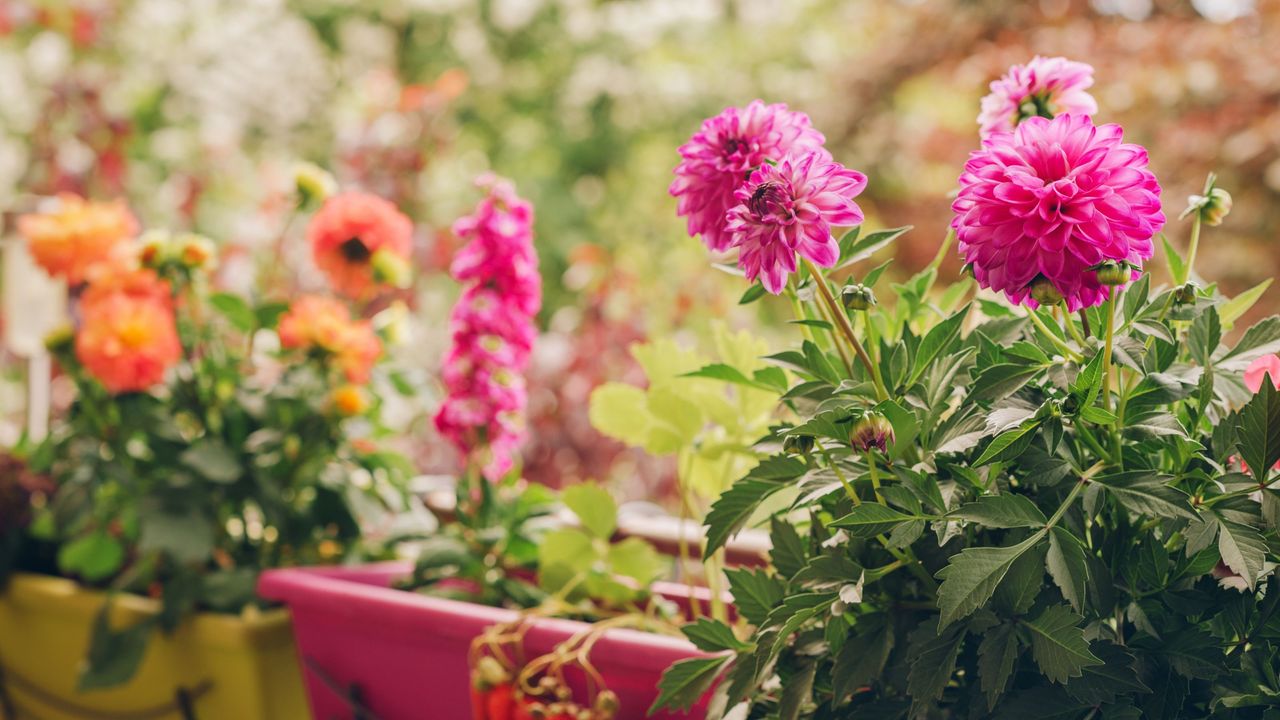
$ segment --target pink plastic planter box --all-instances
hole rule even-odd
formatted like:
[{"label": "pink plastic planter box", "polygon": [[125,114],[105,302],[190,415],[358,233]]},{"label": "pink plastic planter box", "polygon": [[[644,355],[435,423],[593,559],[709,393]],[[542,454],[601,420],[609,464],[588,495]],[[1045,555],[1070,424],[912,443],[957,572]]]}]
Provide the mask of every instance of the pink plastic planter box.
[{"label": "pink plastic planter box", "polygon": [[[515,612],[393,589],[389,585],[412,572],[408,563],[387,563],[348,568],[303,568],[264,572],[258,587],[261,597],[286,604],[290,609],[313,717],[317,720],[466,720],[471,719],[467,655],[471,640],[489,626],[516,618]],[[608,632],[595,646],[591,660],[621,701],[619,720],[641,720],[657,695],[656,685],[663,671],[678,660],[703,654],[685,640],[622,629]],[[585,627],[582,622],[540,619],[529,631],[524,642],[530,657],[543,654]],[[688,605],[688,590],[683,586],[665,585],[654,589],[676,601]],[[700,706],[690,713],[658,713],[654,719],[703,718],[706,710]]]}]

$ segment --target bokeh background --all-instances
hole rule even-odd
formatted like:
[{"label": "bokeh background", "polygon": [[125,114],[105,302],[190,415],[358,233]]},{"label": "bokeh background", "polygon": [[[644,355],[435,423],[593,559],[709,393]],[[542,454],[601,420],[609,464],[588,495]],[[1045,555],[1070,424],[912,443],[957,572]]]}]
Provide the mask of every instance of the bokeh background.
[{"label": "bokeh background", "polygon": [[[696,344],[714,318],[749,327],[775,309],[767,302],[739,308],[740,280],[711,270],[701,244],[687,237],[666,192],[678,145],[711,113],[759,97],[808,111],[838,159],[872,178],[862,204],[873,226],[916,226],[899,246],[892,272],[903,277],[930,261],[949,221],[948,194],[978,133],[974,119],[987,83],[1034,54],[1064,55],[1096,66],[1099,120],[1123,123],[1128,139],[1148,145],[1171,221],[1212,169],[1236,198],[1230,221],[1207,235],[1197,268],[1231,295],[1280,272],[1276,240],[1280,218],[1280,2],[1270,0],[153,0],[0,0],[0,201],[9,235],[13,218],[43,196],[66,190],[100,198],[125,197],[146,226],[196,230],[221,243],[220,284],[240,292],[281,296],[317,282],[295,228],[284,231],[295,160],[311,160],[331,170],[343,184],[378,192],[399,204],[417,222],[417,285],[407,295],[414,331],[394,362],[422,392],[387,409],[422,471],[448,470],[452,465],[426,420],[435,402],[434,371],[446,337],[443,320],[455,291],[444,270],[455,244],[447,227],[477,199],[470,179],[488,169],[512,178],[537,207],[537,239],[548,295],[531,387],[533,440],[526,451],[527,475],[552,484],[607,477],[632,497],[659,497],[668,485],[672,467],[604,439],[591,429],[586,412],[589,391],[603,380],[643,381],[626,350],[630,342],[672,334]],[[21,430],[23,362],[0,350],[0,446],[15,442]],[[1185,247],[1186,223],[1169,223],[1174,245]],[[1274,292],[1254,312],[1275,312]],[[277,254],[298,272],[280,273]],[[952,257],[943,274],[960,270]]]}]

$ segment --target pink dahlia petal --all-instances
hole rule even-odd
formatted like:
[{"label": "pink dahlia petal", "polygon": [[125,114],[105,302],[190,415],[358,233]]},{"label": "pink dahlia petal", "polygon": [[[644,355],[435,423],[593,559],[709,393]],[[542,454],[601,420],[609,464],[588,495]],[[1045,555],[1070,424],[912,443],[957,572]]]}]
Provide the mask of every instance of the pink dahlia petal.
[{"label": "pink dahlia petal", "polygon": [[1244,382],[1251,392],[1256,393],[1261,390],[1264,376],[1269,375],[1274,386],[1280,391],[1280,355],[1273,354],[1256,359],[1246,370],[1244,374]]},{"label": "pink dahlia petal", "polygon": [[1089,268],[1107,260],[1126,261],[1140,267],[1153,253],[1152,237],[1164,226],[1165,218],[1160,208],[1160,186],[1147,166],[1146,152],[1139,147],[1121,142],[1122,130],[1114,124],[1095,127],[1088,117],[1067,114],[1051,120],[1039,117],[1026,118],[1013,132],[995,132],[983,140],[983,149],[972,153],[959,180],[960,191],[952,206],[959,250],[981,286],[1003,292],[1011,302],[1036,306],[1026,287],[1041,274],[1052,282],[1072,311],[1104,302],[1110,292]]},{"label": "pink dahlia petal", "polygon": [[1086,90],[1093,85],[1093,68],[1087,64],[1071,61],[1061,57],[1048,58],[1037,56],[1027,64],[1014,66],[1001,78],[991,83],[990,92],[981,102],[981,112],[978,118],[981,136],[985,138],[994,133],[1011,131],[1029,117],[1049,115],[1073,114],[1090,117],[1098,111],[1096,101]]},{"label": "pink dahlia petal", "polygon": [[709,249],[721,252],[733,242],[726,228],[726,212],[736,204],[735,193],[753,171],[767,161],[778,161],[788,154],[820,150],[826,138],[812,127],[807,114],[791,111],[783,104],[766,104],[756,99],[744,108],[730,107],[704,122],[700,130],[678,149],[682,158],[668,192],[677,199],[677,213],[686,218],[689,235],[700,235]]}]

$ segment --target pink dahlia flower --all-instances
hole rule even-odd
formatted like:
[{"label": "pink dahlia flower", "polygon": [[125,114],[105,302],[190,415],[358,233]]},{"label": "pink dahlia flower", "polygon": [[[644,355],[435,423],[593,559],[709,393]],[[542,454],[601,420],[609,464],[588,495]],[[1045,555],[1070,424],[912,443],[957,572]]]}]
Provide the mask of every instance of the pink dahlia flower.
[{"label": "pink dahlia flower", "polygon": [[1027,64],[1014,66],[1001,78],[990,84],[990,93],[982,99],[979,118],[980,134],[984,138],[995,132],[1009,132],[1028,117],[1055,117],[1061,114],[1074,114],[1091,116],[1097,112],[1097,102],[1086,90],[1093,85],[1093,67],[1059,57],[1048,58],[1036,56]]},{"label": "pink dahlia flower", "polygon": [[959,180],[961,188],[952,206],[959,251],[982,287],[1004,292],[1011,302],[1037,307],[1028,287],[1040,276],[1047,278],[1064,298],[1070,311],[1101,304],[1111,291],[1099,282],[1093,267],[1107,260],[1126,261],[1137,268],[1153,254],[1152,238],[1165,224],[1160,202],[1160,185],[1147,167],[1147,152],[1142,146],[1122,142],[1122,128],[1114,123],[1095,127],[1089,117],[1065,114],[1051,120],[1037,117],[1026,120],[1012,133],[996,133],[983,140],[983,149],[972,153]]},{"label": "pink dahlia flower", "polygon": [[785,104],[767,104],[757,99],[744,108],[730,107],[703,122],[701,129],[678,149],[682,158],[668,192],[677,199],[677,213],[686,218],[689,235],[699,235],[710,250],[722,251],[730,247],[732,240],[726,230],[726,212],[737,203],[734,192],[749,178],[749,174],[767,161],[779,161],[786,155],[821,150],[825,137],[812,127],[806,114],[788,110]]},{"label": "pink dahlia flower", "polygon": [[1263,384],[1264,378],[1269,375],[1274,387],[1280,391],[1280,355],[1273,354],[1257,358],[1251,363],[1244,373],[1244,381],[1247,388],[1254,394],[1260,392]]},{"label": "pink dahlia flower", "polygon": [[524,436],[522,417],[527,403],[527,391],[523,375],[537,334],[534,318],[541,304],[541,282],[532,238],[532,205],[517,196],[511,182],[487,175],[477,183],[489,191],[474,213],[456,222],[453,231],[468,243],[457,252],[450,269],[456,280],[468,284],[450,315],[451,347],[443,362],[442,381],[448,394],[434,418],[438,431],[475,464],[488,479],[497,480],[512,468]]},{"label": "pink dahlia flower", "polygon": [[735,194],[738,204],[727,213],[727,229],[734,245],[740,249],[739,262],[749,280],[758,278],[770,293],[779,294],[785,286],[789,275],[797,266],[797,253],[822,267],[833,267],[839,256],[838,242],[832,236],[831,226],[853,226],[863,222],[863,214],[853,199],[866,187],[866,176],[830,160],[826,152],[811,152],[798,156],[788,156],[775,165],[762,165]]}]

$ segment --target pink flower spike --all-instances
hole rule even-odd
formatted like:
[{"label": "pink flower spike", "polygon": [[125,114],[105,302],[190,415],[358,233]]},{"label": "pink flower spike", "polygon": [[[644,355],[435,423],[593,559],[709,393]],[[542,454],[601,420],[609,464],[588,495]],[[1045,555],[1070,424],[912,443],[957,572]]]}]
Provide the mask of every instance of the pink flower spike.
[{"label": "pink flower spike", "polygon": [[1146,149],[1122,142],[1123,128],[1114,124],[1096,126],[1084,115],[1061,115],[1051,120],[1035,117],[1025,120],[1013,133],[997,132],[984,140],[982,149],[972,153],[959,180],[960,191],[952,206],[959,251],[981,286],[1004,293],[1011,302],[1037,306],[1029,287],[1041,275],[1052,283],[1071,311],[1100,304],[1108,297],[1111,288],[1100,283],[1093,268],[1106,260],[1124,261],[1139,269],[1153,254],[1152,238],[1165,224],[1160,202],[1160,185],[1148,168]]},{"label": "pink flower spike", "polygon": [[730,247],[731,239],[726,230],[726,211],[736,204],[734,193],[747,179],[750,173],[767,161],[779,161],[787,154],[820,150],[825,140],[822,134],[812,128],[808,116],[803,113],[790,111],[785,104],[767,104],[757,99],[744,108],[730,107],[702,123],[701,129],[678,149],[682,158],[668,192],[677,199],[677,213],[686,218],[689,236],[699,235],[710,250],[723,251]]},{"label": "pink flower spike", "polygon": [[1244,373],[1244,381],[1247,388],[1253,393],[1257,393],[1261,390],[1264,377],[1269,374],[1274,387],[1280,391],[1280,355],[1273,354],[1257,358],[1251,363]]},{"label": "pink flower spike", "polygon": [[822,267],[833,267],[839,256],[838,244],[832,235],[831,226],[845,227],[857,225],[863,221],[863,213],[853,199],[866,187],[865,175],[834,162],[822,151],[784,157],[777,165],[764,165],[754,172],[748,182],[736,191],[737,204],[727,212],[727,226],[732,246],[740,248],[739,263],[749,280],[760,278],[764,287],[775,295],[781,293],[789,275],[797,269],[797,254]]},{"label": "pink flower spike", "polygon": [[1072,114],[1091,116],[1097,112],[1097,102],[1086,90],[1093,85],[1093,67],[1059,57],[1048,58],[1036,56],[1027,64],[1014,66],[1001,78],[990,84],[990,93],[982,99],[979,118],[980,134],[984,139],[993,133],[1012,131],[1025,119],[1047,113],[1051,115]]}]

